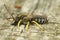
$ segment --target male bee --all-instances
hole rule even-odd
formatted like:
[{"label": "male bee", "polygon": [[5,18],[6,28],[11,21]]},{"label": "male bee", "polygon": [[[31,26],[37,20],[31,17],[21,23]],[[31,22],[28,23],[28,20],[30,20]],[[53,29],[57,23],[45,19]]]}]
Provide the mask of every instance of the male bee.
[{"label": "male bee", "polygon": [[[16,16],[16,18],[14,18],[12,14],[11,14],[7,8],[8,7],[4,4],[5,7],[8,12],[11,16],[14,21],[11,25],[17,26],[20,27],[20,25],[25,25],[25,27],[24,28],[28,31],[29,26],[32,25],[36,24],[37,26],[38,27],[42,30],[44,30],[43,26],[42,28],[40,24],[53,23],[57,23],[55,22],[48,22],[48,20],[46,16],[44,15],[33,15],[31,14],[35,12],[34,11],[30,14],[32,15],[24,14],[20,15],[22,14],[18,14],[21,16]],[[20,8],[20,6],[15,6],[16,8]],[[36,8],[33,10],[36,10],[37,6]],[[59,22],[59,24],[60,24],[60,23]]]},{"label": "male bee", "polygon": [[[22,14],[23,15],[18,14],[21,16],[17,16],[15,19],[13,16],[9,11],[7,8],[7,7],[4,3],[4,5],[6,9],[12,17],[14,21],[12,24],[12,25],[20,27],[18,26],[23,25],[25,25],[24,29],[25,27],[27,31],[29,27],[29,25],[33,25],[34,24],[38,25],[38,27],[42,30],[44,30],[43,26],[42,28],[40,24],[43,24],[48,23],[47,17],[45,16],[38,15],[34,15],[30,14],[32,15]],[[34,12],[33,10],[32,14]]]},{"label": "male bee", "polygon": [[29,27],[29,25],[33,25],[34,24],[39,25],[39,28],[43,30],[45,30],[38,24],[43,24],[48,23],[48,21],[46,17],[38,15],[33,15],[29,17],[26,15],[22,15],[18,17],[17,16],[13,24],[11,25],[17,26],[17,24],[19,28],[20,25],[26,25],[25,29],[26,28],[27,31]]}]

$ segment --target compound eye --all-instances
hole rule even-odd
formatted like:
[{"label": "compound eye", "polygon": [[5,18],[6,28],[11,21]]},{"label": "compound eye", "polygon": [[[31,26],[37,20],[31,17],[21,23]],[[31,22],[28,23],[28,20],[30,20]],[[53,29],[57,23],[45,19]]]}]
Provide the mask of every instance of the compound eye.
[{"label": "compound eye", "polygon": [[17,17],[16,20],[17,21],[21,18]]}]

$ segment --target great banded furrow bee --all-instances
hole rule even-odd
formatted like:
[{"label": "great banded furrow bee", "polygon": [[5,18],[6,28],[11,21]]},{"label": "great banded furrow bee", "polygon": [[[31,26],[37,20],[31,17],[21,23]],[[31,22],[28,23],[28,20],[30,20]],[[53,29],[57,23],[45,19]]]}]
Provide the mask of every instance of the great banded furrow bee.
[{"label": "great banded furrow bee", "polygon": [[16,18],[14,23],[11,25],[17,26],[17,24],[19,28],[20,25],[26,25],[25,29],[26,28],[27,31],[29,27],[29,25],[33,25],[34,24],[38,25],[40,29],[44,30],[43,27],[42,27],[38,24],[43,24],[48,23],[48,22],[47,18],[39,15],[34,15],[29,17],[26,15],[22,15]]},{"label": "great banded furrow bee", "polygon": [[[19,29],[20,25],[25,25],[25,27],[24,28],[28,31],[30,25],[32,25],[36,24],[37,26],[38,27],[42,30],[44,30],[44,28],[40,26],[42,25],[39,24],[44,24],[49,23],[47,17],[44,15],[34,15],[30,14],[32,15],[24,14],[18,14],[20,15],[15,17],[17,18],[14,18],[13,16],[8,10],[6,5],[4,5],[6,9],[12,17],[14,21],[11,25],[18,26]],[[52,23],[56,23],[54,22],[49,22]]]},{"label": "great banded furrow bee", "polygon": [[43,26],[42,28],[40,24],[43,24],[48,23],[47,17],[39,15],[32,15],[22,14],[18,14],[20,15],[15,18],[13,16],[9,11],[5,3],[4,5],[6,9],[12,17],[14,21],[12,24],[12,25],[20,27],[20,25],[25,25],[25,27],[24,28],[28,31],[29,26],[34,24],[39,25],[36,27],[38,27],[42,30],[44,30]]}]

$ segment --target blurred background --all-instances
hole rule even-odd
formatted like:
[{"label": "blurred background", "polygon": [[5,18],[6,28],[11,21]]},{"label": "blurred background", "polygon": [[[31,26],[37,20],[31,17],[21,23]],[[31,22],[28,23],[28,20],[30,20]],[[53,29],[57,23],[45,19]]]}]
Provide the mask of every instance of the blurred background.
[{"label": "blurred background", "polygon": [[[60,0],[0,0],[0,40],[60,40]],[[24,25],[21,25],[21,28],[20,29],[17,26],[13,26],[11,24],[14,21],[11,19],[11,20],[8,20],[6,18],[10,18],[11,16],[10,14],[12,14],[15,17],[17,16],[17,14],[27,14],[28,15],[31,14],[33,12],[34,15],[46,15],[49,22],[55,22],[55,23],[50,23],[50,24],[48,23],[48,24],[40,25],[45,28],[45,31],[41,31],[38,27],[34,25],[33,26],[30,26],[30,28],[29,28],[28,32],[27,32],[24,30],[24,32],[22,34],[20,33],[21,29],[23,29]],[[6,9],[5,7],[4,4],[6,4],[7,7],[8,8],[8,11]],[[8,11],[11,13],[8,13]],[[33,11],[34,11],[34,12]],[[13,30],[12,30],[13,29]]]}]

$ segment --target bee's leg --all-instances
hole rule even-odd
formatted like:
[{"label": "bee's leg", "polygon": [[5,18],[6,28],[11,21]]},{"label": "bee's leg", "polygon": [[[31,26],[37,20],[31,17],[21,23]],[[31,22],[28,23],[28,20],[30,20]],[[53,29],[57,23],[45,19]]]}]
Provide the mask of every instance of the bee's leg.
[{"label": "bee's leg", "polygon": [[18,25],[18,29],[19,27],[21,22],[22,22],[22,18],[21,20],[20,19],[17,25]]},{"label": "bee's leg", "polygon": [[41,25],[34,21],[31,22],[36,23],[34,24],[38,25],[38,26],[41,30],[45,30],[44,29]]},{"label": "bee's leg", "polygon": [[27,32],[29,27],[29,22],[28,21],[26,27],[25,28]]}]

